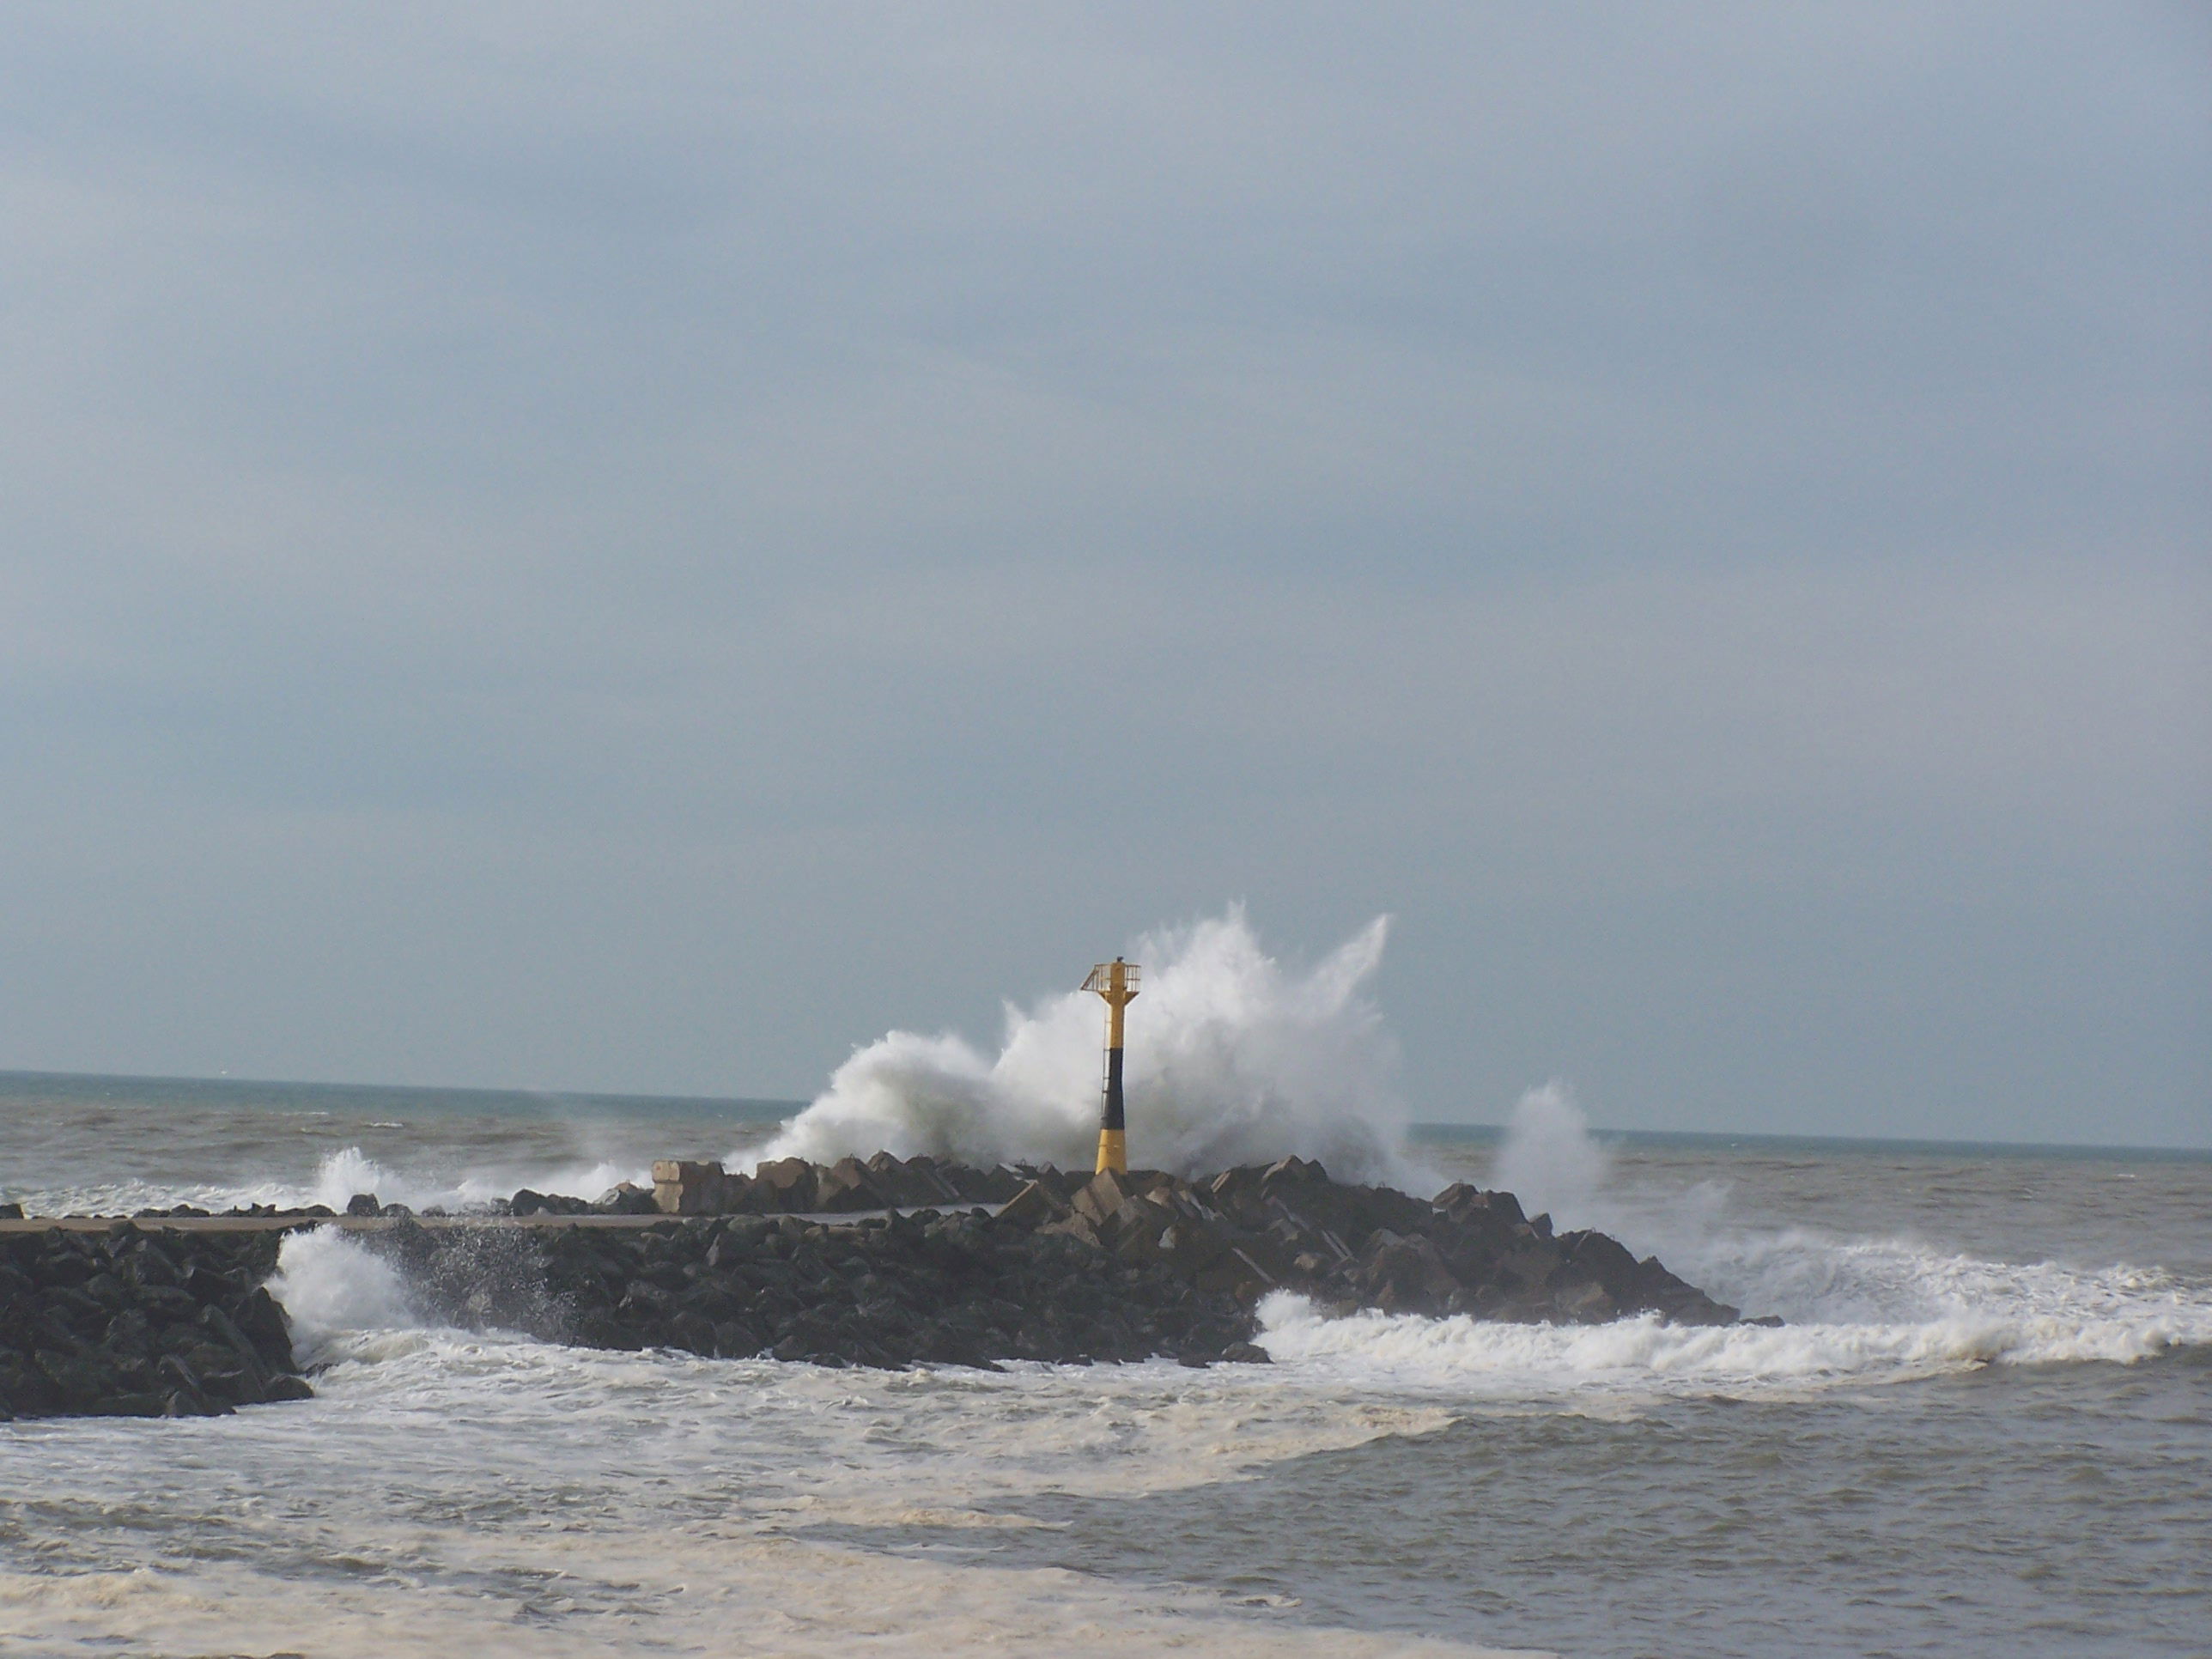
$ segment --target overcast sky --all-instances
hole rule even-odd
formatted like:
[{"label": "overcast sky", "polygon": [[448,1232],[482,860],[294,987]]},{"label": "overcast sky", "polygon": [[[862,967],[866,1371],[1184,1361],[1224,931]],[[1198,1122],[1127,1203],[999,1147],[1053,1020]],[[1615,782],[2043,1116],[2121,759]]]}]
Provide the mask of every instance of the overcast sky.
[{"label": "overcast sky", "polygon": [[1416,1116],[1498,1121],[1528,1085],[1564,1078],[1601,1125],[2212,1145],[2212,22],[2197,4],[830,7],[234,4],[13,6],[0,29],[0,1067],[798,1097],[888,1026],[995,1034],[1000,1000],[1066,988],[1140,931],[1243,901],[1271,948],[1310,960],[1379,912],[1397,919],[1381,984]]}]

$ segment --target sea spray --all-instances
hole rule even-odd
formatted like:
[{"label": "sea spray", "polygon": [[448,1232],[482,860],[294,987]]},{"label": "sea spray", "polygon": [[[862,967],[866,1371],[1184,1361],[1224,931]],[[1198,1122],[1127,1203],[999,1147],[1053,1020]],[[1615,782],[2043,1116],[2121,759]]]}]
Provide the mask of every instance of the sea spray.
[{"label": "sea spray", "polygon": [[349,1334],[412,1327],[421,1322],[398,1267],[357,1239],[330,1226],[287,1235],[280,1247],[276,1270],[266,1286],[284,1310],[301,1358],[312,1364],[332,1358],[334,1340]]},{"label": "sea spray", "polygon": [[2212,1340],[2212,1299],[2171,1282],[2147,1285],[2130,1273],[2079,1273],[1926,1258],[1923,1270],[1939,1280],[1962,1275],[1978,1285],[1978,1301],[1936,1314],[1911,1296],[1887,1318],[1828,1317],[1773,1327],[1686,1327],[1646,1316],[1597,1325],[1496,1322],[1462,1316],[1429,1317],[1366,1310],[1342,1317],[1326,1316],[1303,1297],[1279,1291],[1260,1304],[1261,1341],[1285,1375],[1364,1389],[1434,1391],[1470,1398],[1528,1398],[1579,1392],[1771,1397],[1843,1385],[1883,1385],[1996,1364],[2139,1361]]},{"label": "sea spray", "polygon": [[1656,1254],[1716,1294],[1738,1305],[1759,1308],[1794,1322],[1833,1316],[1879,1318],[1897,1313],[1899,1305],[1875,1287],[1879,1309],[1864,1304],[1842,1310],[1832,1294],[1851,1276],[1849,1250],[1807,1234],[1747,1233],[1726,1220],[1727,1188],[1710,1180],[1680,1191],[1651,1191],[1616,1184],[1613,1152],[1591,1134],[1585,1113],[1565,1082],[1555,1079],[1524,1093],[1517,1103],[1490,1168],[1490,1184],[1515,1194],[1527,1213],[1548,1212],[1559,1228],[1590,1227],[1618,1237],[1639,1255]]},{"label": "sea spray", "polygon": [[[1394,1086],[1397,1050],[1368,988],[1381,961],[1389,919],[1379,917],[1304,973],[1289,969],[1263,951],[1240,906],[1224,915],[1139,939],[1131,954],[1146,966],[1145,992],[1132,1011],[1126,1085],[1131,1161],[1184,1175],[1296,1156],[1320,1160],[1337,1178],[1435,1188],[1435,1178],[1408,1163],[1406,1110]],[[822,1162],[886,1150],[904,1158],[925,1152],[981,1165],[1019,1160],[1088,1168],[1097,1134],[1102,1015],[1096,998],[1073,990],[1020,1008],[1009,1002],[999,1053],[988,1056],[959,1036],[893,1031],[858,1052],[833,1074],[828,1089],[766,1147],[743,1155],[746,1164],[795,1155]]]},{"label": "sea spray", "polygon": [[17,1188],[12,1193],[31,1214],[125,1214],[185,1205],[215,1212],[258,1206],[292,1211],[319,1204],[341,1213],[353,1194],[364,1193],[420,1211],[435,1207],[454,1213],[488,1212],[518,1188],[592,1200],[623,1182],[649,1183],[649,1161],[527,1162],[505,1158],[465,1172],[396,1169],[351,1146],[321,1154],[314,1169],[289,1179],[241,1175],[230,1178],[75,1180]]},{"label": "sea spray", "polygon": [[[1549,1210],[1559,1225],[1595,1227],[1667,1262],[1717,1297],[1782,1316],[1792,1334],[1771,1338],[1732,1333],[1720,1348],[1689,1337],[1656,1337],[1643,1362],[1656,1371],[1696,1370],[1706,1355],[1722,1352],[1742,1376],[1787,1382],[1816,1375],[1874,1380],[1996,1361],[2130,1360],[2212,1339],[2212,1296],[2158,1268],[1994,1260],[1895,1237],[1833,1237],[1813,1227],[1751,1228],[1729,1220],[1726,1185],[1708,1180],[1676,1192],[1648,1190],[1617,1182],[1612,1152],[1591,1135],[1584,1114],[1565,1084],[1555,1081],[1522,1097],[1491,1170],[1493,1184],[1517,1194],[1528,1211]],[[1393,1352],[1439,1342],[1478,1370],[1525,1342],[1500,1327],[1472,1333],[1459,1324],[1449,1333],[1390,1327]],[[1528,1364],[1575,1377],[1601,1356],[1637,1352],[1624,1323],[1612,1338],[1537,1342],[1547,1358]]]},{"label": "sea spray", "polygon": [[421,1205],[425,1198],[411,1182],[404,1193],[401,1180],[356,1146],[349,1146],[325,1154],[319,1162],[311,1200],[343,1213],[352,1194],[370,1194],[384,1197],[387,1200]]},{"label": "sea spray", "polygon": [[435,1206],[458,1212],[486,1210],[520,1188],[587,1199],[595,1198],[623,1181],[642,1182],[649,1178],[647,1169],[635,1164],[611,1161],[540,1169],[511,1166],[456,1176],[443,1172],[409,1176],[384,1167],[354,1146],[325,1154],[319,1165],[309,1200],[342,1212],[352,1194],[367,1193],[417,1209]]},{"label": "sea spray", "polygon": [[1584,1115],[1565,1085],[1556,1080],[1525,1093],[1518,1102],[1496,1158],[1493,1184],[1516,1195],[1527,1214],[1548,1212],[1560,1226],[1593,1225],[1592,1212],[1607,1182],[1611,1162],[1606,1149],[1590,1136]]}]

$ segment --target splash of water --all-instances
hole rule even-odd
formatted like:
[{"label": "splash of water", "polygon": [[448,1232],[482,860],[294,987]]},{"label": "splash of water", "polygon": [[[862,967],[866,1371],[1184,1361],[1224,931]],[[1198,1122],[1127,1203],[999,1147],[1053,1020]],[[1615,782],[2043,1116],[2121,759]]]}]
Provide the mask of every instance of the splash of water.
[{"label": "splash of water", "polygon": [[520,1188],[591,1200],[623,1182],[649,1182],[648,1164],[611,1159],[548,1165],[501,1159],[483,1169],[459,1173],[438,1170],[410,1171],[389,1168],[353,1145],[324,1153],[308,1177],[187,1181],[130,1179],[18,1189],[14,1194],[32,1214],[122,1214],[185,1204],[216,1211],[261,1204],[294,1210],[317,1204],[342,1212],[353,1194],[368,1194],[421,1211],[434,1206],[459,1214],[483,1211]]},{"label": "splash of water", "polygon": [[[1428,1177],[1407,1160],[1405,1109],[1392,1085],[1397,1052],[1367,988],[1380,963],[1389,920],[1379,917],[1304,973],[1289,969],[1263,951],[1239,906],[1222,915],[1140,939],[1132,957],[1146,965],[1144,992],[1131,1013],[1126,1091],[1132,1163],[1188,1175],[1295,1155],[1320,1160],[1338,1178],[1419,1185]],[[833,1074],[828,1089],[750,1161],[797,1155],[820,1161],[885,1150],[904,1158],[925,1152],[978,1164],[1024,1160],[1087,1168],[1098,1130],[1102,1011],[1095,997],[1073,991],[1020,1008],[1008,1003],[1000,1052],[989,1056],[960,1036],[894,1031],[858,1052]]]},{"label": "splash of water", "polygon": [[[2127,1269],[2082,1272],[1939,1257],[1890,1243],[1863,1247],[1893,1255],[1911,1277],[1892,1307],[1878,1314],[1814,1303],[1806,1317],[1779,1328],[1674,1327],[1648,1316],[1596,1326],[1523,1325],[1365,1311],[1343,1317],[1325,1316],[1301,1297],[1277,1291],[1261,1304],[1261,1340],[1285,1374],[1359,1386],[1522,1398],[1588,1391],[1753,1396],[1855,1384],[1883,1384],[1994,1365],[2090,1361],[2130,1363],[2212,1339],[2212,1301],[2162,1275]],[[1954,1293],[1972,1283],[1972,1301]]]},{"label": "splash of water", "polygon": [[1279,1353],[1375,1365],[1392,1374],[1531,1388],[1547,1376],[1567,1387],[1633,1377],[1732,1389],[1893,1380],[1994,1363],[2136,1359],[2212,1340],[2212,1295],[2160,1270],[2122,1265],[2096,1269],[1985,1260],[1898,1237],[1829,1237],[1813,1229],[1749,1230],[1728,1220],[1726,1188],[1708,1181],[1683,1192],[1656,1193],[1615,1185],[1611,1152],[1590,1135],[1583,1112],[1557,1081],[1522,1097],[1492,1168],[1495,1183],[1516,1193],[1529,1212],[1549,1209],[1559,1224],[1596,1227],[1666,1265],[1723,1300],[1789,1322],[1783,1330],[1680,1328],[1639,1319],[1591,1328],[1513,1328],[1371,1313],[1325,1330],[1299,1303],[1280,1301],[1267,1340]]},{"label": "splash of water", "polygon": [[325,1154],[319,1163],[310,1200],[342,1211],[351,1194],[365,1193],[419,1209],[433,1205],[453,1210],[481,1209],[520,1188],[592,1199],[623,1181],[641,1181],[648,1172],[629,1164],[604,1160],[591,1165],[570,1165],[551,1169],[498,1168],[453,1178],[445,1174],[409,1175],[386,1168],[354,1146]]},{"label": "splash of water", "polygon": [[334,1339],[349,1333],[409,1328],[420,1322],[400,1273],[393,1265],[336,1228],[320,1227],[286,1236],[280,1247],[277,1268],[266,1287],[285,1310],[300,1356],[311,1364],[331,1357]]},{"label": "splash of water", "polygon": [[354,1146],[325,1154],[319,1162],[313,1190],[313,1201],[342,1212],[353,1194],[392,1194],[386,1201],[413,1202],[416,1195],[411,1192],[402,1194],[402,1184],[395,1176]]},{"label": "splash of water", "polygon": [[1516,1105],[1495,1162],[1495,1184],[1515,1194],[1528,1214],[1548,1211],[1561,1225],[1595,1225],[1612,1164],[1608,1152],[1589,1135],[1586,1117],[1564,1084],[1556,1080],[1525,1093]]}]

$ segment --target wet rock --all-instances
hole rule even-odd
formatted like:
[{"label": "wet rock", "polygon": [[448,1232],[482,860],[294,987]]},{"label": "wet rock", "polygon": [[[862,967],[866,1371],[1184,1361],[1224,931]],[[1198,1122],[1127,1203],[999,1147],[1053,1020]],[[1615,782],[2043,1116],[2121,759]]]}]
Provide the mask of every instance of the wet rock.
[{"label": "wet rock", "polygon": [[1433,1315],[1443,1313],[1451,1294],[1464,1288],[1450,1271],[1434,1241],[1425,1236],[1405,1237],[1384,1228],[1372,1233],[1358,1262],[1355,1279],[1364,1304],[1389,1311]]},{"label": "wet rock", "polygon": [[1098,1172],[1072,1196],[1072,1207],[1103,1236],[1109,1236],[1115,1231],[1113,1218],[1131,1194],[1125,1178],[1110,1170]]},{"label": "wet rock", "polygon": [[305,1398],[313,1391],[299,1376],[283,1310],[260,1285],[275,1267],[278,1233],[154,1235],[125,1222],[100,1235],[53,1228],[0,1239],[0,1416],[217,1414],[267,1400]]},{"label": "wet rock", "polygon": [[372,1194],[355,1194],[348,1200],[345,1212],[349,1217],[374,1217],[380,1213],[380,1206],[378,1199]]},{"label": "wet rock", "polygon": [[[684,1160],[659,1160],[653,1165],[654,1208],[663,1213],[682,1215],[717,1213],[723,1208],[726,1173],[720,1163]],[[515,1200],[519,1203],[523,1194],[518,1194]]]},{"label": "wet rock", "polygon": [[508,1202],[507,1213],[520,1217],[541,1214],[559,1215],[578,1215],[590,1212],[593,1206],[587,1201],[572,1195],[544,1194],[526,1188],[518,1190]]},{"label": "wet rock", "polygon": [[726,1358],[761,1354],[818,1364],[896,1367],[924,1363],[992,1366],[1012,1358],[1069,1362],[1160,1355],[1212,1361],[1252,1336],[1251,1313],[1224,1292],[1204,1293],[1159,1263],[1106,1266],[1094,1247],[1073,1238],[934,1208],[825,1228],[793,1217],[689,1218],[629,1233],[541,1233],[541,1268],[560,1316],[539,1334],[605,1347],[667,1346]]},{"label": "wet rock", "polygon": [[265,1370],[273,1374],[295,1373],[299,1370],[291,1342],[289,1327],[281,1308],[265,1288],[257,1287],[245,1298],[235,1317],[236,1327],[245,1334]]},{"label": "wet rock", "polygon": [[641,1215],[655,1213],[659,1209],[655,1191],[625,1181],[602,1194],[589,1206],[592,1212],[604,1214]]},{"label": "wet rock", "polygon": [[902,1183],[894,1181],[879,1186],[873,1172],[857,1158],[849,1156],[817,1173],[815,1207],[823,1212],[849,1212],[888,1209],[896,1204],[896,1188]]},{"label": "wet rock", "polygon": [[1580,1323],[1652,1312],[1682,1323],[1726,1323],[1738,1316],[1648,1259],[1640,1262],[1614,1239],[1585,1230],[1554,1236],[1547,1215],[1528,1220],[1514,1195],[1456,1183],[1428,1202],[1394,1190],[1335,1182],[1318,1163],[1290,1158],[1268,1166],[1237,1168],[1194,1183],[1157,1171],[1052,1180],[1039,1173],[1000,1222],[1109,1253],[1117,1261],[1161,1263],[1203,1291],[1225,1292],[1247,1306],[1274,1287],[1297,1289],[1326,1306]]},{"label": "wet rock", "polygon": [[1006,1226],[1032,1230],[1056,1220],[1066,1212],[1066,1206],[1054,1189],[1034,1179],[1024,1184],[1000,1211],[996,1219]]},{"label": "wet rock", "polygon": [[[1014,1197],[1033,1174],[1005,1169],[977,1170],[925,1155],[904,1161],[885,1152],[865,1160],[849,1158],[823,1167],[797,1158],[772,1161],[750,1175],[725,1171],[720,1163],[665,1160],[654,1164],[654,1199],[659,1212],[678,1216],[821,1212],[848,1215],[897,1208],[951,1207],[1004,1203]],[[1054,1201],[1065,1202],[1055,1185],[1050,1188]]]},{"label": "wet rock", "polygon": [[810,1212],[818,1207],[816,1201],[817,1169],[805,1160],[795,1157],[762,1164],[754,1173],[753,1182],[762,1200],[763,1209],[791,1212]]}]

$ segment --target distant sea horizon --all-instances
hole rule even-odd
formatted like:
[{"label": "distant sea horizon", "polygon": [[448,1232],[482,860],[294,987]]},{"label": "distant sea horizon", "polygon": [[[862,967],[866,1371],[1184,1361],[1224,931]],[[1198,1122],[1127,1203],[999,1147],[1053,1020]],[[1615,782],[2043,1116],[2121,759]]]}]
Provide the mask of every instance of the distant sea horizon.
[{"label": "distant sea horizon", "polygon": [[[123,1073],[88,1073],[30,1068],[0,1068],[0,1093],[27,1084],[78,1098],[98,1098],[104,1085],[122,1085],[141,1097],[151,1088],[199,1099],[224,1090],[276,1104],[303,1090],[334,1092],[366,1099],[404,1096],[413,1106],[447,1104],[514,1109],[564,1107],[708,1109],[744,1121],[775,1122],[804,1109],[814,1097],[724,1095],[524,1087]],[[1588,1133],[1601,1143],[1629,1147],[1880,1154],[1887,1156],[1990,1157],[2212,1161],[2212,1143],[2194,1146],[2126,1142],[2020,1141],[1984,1139],[1646,1128],[1591,1123]],[[1407,1126],[1415,1144],[1449,1141],[1487,1145],[1503,1140],[1505,1125],[1470,1120],[1414,1118]]]}]

